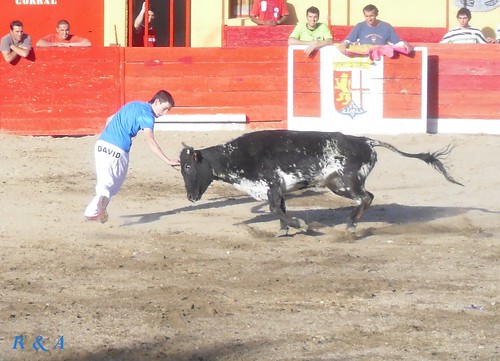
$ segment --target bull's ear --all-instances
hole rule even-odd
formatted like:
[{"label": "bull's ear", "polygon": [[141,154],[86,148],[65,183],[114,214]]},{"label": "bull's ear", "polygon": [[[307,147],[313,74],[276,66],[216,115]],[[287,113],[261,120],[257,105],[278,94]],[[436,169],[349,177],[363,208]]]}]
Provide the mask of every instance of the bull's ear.
[{"label": "bull's ear", "polygon": [[201,162],[202,158],[203,158],[201,152],[199,151],[194,151],[192,157],[193,160],[197,162]]}]

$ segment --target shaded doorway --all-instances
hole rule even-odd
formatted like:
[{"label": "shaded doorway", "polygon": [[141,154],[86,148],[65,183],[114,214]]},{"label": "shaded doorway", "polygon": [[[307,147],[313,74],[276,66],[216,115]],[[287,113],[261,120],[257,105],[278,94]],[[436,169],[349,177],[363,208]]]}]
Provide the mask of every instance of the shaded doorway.
[{"label": "shaded doorway", "polygon": [[[190,14],[191,10],[190,6],[191,0],[148,0],[150,9],[154,11],[154,19],[150,22],[154,29],[156,41],[154,46],[158,47],[190,47]],[[129,25],[128,36],[128,46],[144,46],[145,40],[140,33],[134,32],[134,22],[143,7],[144,0],[129,0],[129,12],[128,21]],[[147,22],[147,15],[143,21],[143,27]]]}]

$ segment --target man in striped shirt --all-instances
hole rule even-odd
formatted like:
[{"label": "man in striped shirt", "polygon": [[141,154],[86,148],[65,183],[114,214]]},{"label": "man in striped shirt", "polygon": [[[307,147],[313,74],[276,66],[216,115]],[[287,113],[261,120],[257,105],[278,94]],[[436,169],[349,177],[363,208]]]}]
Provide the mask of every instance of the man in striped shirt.
[{"label": "man in striped shirt", "polygon": [[457,18],[460,26],[452,29],[447,32],[439,43],[469,44],[479,43],[481,44],[492,43],[496,41],[490,38],[485,38],[481,31],[478,29],[470,26],[469,22],[472,16],[470,10],[466,8],[460,8],[457,13]]}]

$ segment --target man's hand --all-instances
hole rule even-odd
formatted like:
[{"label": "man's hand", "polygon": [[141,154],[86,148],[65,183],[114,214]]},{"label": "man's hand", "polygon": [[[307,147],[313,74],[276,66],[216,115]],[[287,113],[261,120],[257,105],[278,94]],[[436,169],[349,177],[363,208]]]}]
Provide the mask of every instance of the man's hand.
[{"label": "man's hand", "polygon": [[304,53],[309,57],[313,57],[317,49],[318,43],[319,42],[315,41],[314,42],[305,49],[304,48]]},{"label": "man's hand", "polygon": [[345,55],[346,53],[347,48],[347,44],[343,41],[344,42],[339,43],[338,48],[341,53]]},{"label": "man's hand", "polygon": [[266,20],[264,23],[264,25],[268,26],[273,27],[277,25],[277,22],[273,20]]},{"label": "man's hand", "polygon": [[413,48],[410,43],[409,43],[405,41],[404,42],[403,46],[408,52],[409,53],[413,52]]}]

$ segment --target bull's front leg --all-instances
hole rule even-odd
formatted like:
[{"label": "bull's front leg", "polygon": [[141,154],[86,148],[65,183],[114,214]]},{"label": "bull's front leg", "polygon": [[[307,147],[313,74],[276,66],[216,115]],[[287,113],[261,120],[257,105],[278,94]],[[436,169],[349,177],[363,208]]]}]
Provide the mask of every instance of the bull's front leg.
[{"label": "bull's front leg", "polygon": [[270,211],[277,216],[280,220],[280,229],[277,236],[284,236],[288,234],[289,227],[300,229],[307,229],[307,223],[301,219],[296,217],[292,217],[286,214],[286,207],[284,198],[282,193],[280,187],[276,186],[271,186],[267,193],[270,207]]}]

